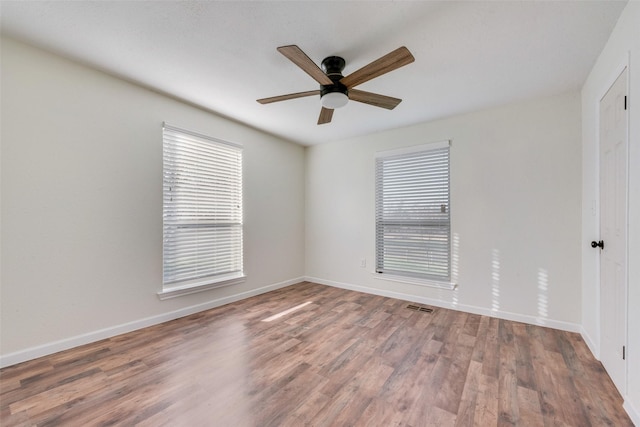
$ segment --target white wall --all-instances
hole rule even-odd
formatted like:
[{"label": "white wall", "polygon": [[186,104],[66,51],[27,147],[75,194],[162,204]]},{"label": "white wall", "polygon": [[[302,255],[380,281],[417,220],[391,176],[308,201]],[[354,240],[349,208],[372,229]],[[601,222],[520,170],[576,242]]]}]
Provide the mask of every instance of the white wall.
[{"label": "white wall", "polygon": [[590,342],[595,353],[599,354],[599,344],[598,309],[599,305],[598,254],[588,246],[590,241],[598,237],[598,216],[592,213],[592,205],[598,198],[598,107],[599,101],[625,66],[629,66],[629,234],[628,336],[627,347],[628,362],[627,390],[622,392],[625,398],[625,407],[636,424],[640,425],[640,328],[640,261],[640,107],[640,37],[638,31],[640,27],[640,1],[629,1],[616,26],[583,87],[582,94],[582,158],[583,178],[582,191],[583,197],[582,256],[583,324],[584,334]]},{"label": "white wall", "polygon": [[[306,273],[312,280],[333,285],[507,318],[542,324],[577,331],[581,318],[580,293],[580,184],[581,180],[580,141],[580,100],[578,92],[565,95],[497,108],[387,132],[307,148],[306,207]],[[445,140],[451,140],[451,199],[454,278],[460,285],[456,291],[441,290],[374,278],[374,153],[381,150]],[[366,258],[367,268],[359,267],[361,258]]]},{"label": "white wall", "polygon": [[[1,362],[5,365],[182,315],[301,280],[304,275],[304,148],[259,132],[83,66],[8,39],[2,39],[1,223]],[[244,145],[245,269],[248,278],[243,284],[163,301],[156,296],[162,285],[162,121]]]}]

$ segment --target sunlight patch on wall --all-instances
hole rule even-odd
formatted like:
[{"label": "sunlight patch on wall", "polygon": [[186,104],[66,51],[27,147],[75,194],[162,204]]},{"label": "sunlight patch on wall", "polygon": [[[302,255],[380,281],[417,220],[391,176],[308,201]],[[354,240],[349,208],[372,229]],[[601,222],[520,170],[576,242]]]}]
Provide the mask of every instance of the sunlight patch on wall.
[{"label": "sunlight patch on wall", "polygon": [[491,311],[498,311],[500,307],[500,251],[497,249],[493,249],[492,253],[491,272],[491,292],[492,296],[491,305]]},{"label": "sunlight patch on wall", "polygon": [[455,288],[453,289],[452,296],[452,304],[455,308],[459,304],[458,287],[459,259],[459,242],[460,238],[458,233],[454,233],[452,241],[451,267],[451,281],[456,284]]},{"label": "sunlight patch on wall", "polygon": [[536,321],[540,324],[545,324],[545,321],[548,317],[548,288],[549,284],[548,277],[548,271],[542,268],[538,268],[538,281],[537,312],[538,316]]}]

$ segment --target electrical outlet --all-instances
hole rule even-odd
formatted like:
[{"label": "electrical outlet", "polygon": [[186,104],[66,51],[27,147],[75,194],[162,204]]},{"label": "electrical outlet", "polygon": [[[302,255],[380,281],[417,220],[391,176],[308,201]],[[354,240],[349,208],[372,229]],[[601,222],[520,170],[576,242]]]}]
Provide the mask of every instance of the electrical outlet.
[{"label": "electrical outlet", "polygon": [[360,267],[362,268],[366,268],[366,259],[364,258],[363,257],[360,261]]}]

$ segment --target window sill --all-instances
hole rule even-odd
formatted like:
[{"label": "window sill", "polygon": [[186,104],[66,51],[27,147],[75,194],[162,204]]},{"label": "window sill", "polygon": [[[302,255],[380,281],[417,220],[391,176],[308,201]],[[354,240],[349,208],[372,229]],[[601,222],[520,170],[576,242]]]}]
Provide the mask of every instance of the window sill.
[{"label": "window sill", "polygon": [[161,291],[157,293],[159,299],[164,300],[190,294],[207,291],[216,288],[238,284],[245,281],[246,277],[243,272],[237,274],[229,275],[213,279],[191,283],[184,284],[171,287],[164,287]]},{"label": "window sill", "polygon": [[453,290],[457,288],[457,284],[452,282],[437,281],[433,280],[413,278],[394,275],[384,274],[375,272],[371,274],[373,274],[376,279],[385,280],[410,284],[415,285],[435,288],[449,290]]}]

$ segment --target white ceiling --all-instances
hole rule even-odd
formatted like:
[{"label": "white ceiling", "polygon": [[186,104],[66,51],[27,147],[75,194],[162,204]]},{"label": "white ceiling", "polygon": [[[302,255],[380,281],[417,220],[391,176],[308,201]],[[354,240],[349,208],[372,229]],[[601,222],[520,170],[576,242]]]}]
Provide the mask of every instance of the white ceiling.
[{"label": "white ceiling", "polygon": [[[368,1],[146,2],[82,2],[0,2],[2,33],[47,49],[265,131],[305,145],[311,145],[385,130],[530,98],[547,96],[580,89],[625,5],[625,1],[471,1]],[[320,105],[316,96],[263,105],[255,101],[259,98],[317,89],[319,84],[275,50],[277,46],[297,44],[318,64],[328,55],[342,56],[347,61],[344,76],[404,44],[414,54],[415,62],[358,86],[359,89],[404,99],[396,109],[391,111],[355,102],[335,111],[332,123],[316,126]]]}]

